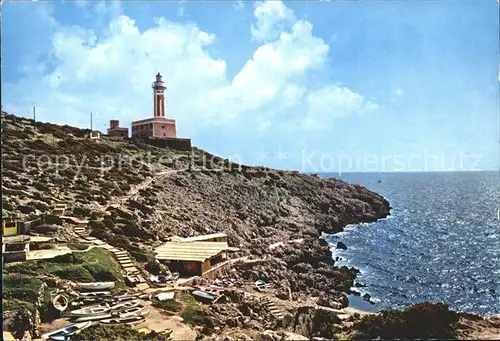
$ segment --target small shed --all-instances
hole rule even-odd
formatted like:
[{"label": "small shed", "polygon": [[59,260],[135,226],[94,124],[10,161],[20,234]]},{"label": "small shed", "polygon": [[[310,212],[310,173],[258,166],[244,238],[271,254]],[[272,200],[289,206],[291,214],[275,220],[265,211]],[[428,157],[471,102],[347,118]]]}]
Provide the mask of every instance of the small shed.
[{"label": "small shed", "polygon": [[166,263],[171,271],[178,272],[183,275],[202,275],[208,271],[214,266],[227,260],[227,254],[228,246],[227,242],[186,241],[180,242],[168,242],[155,249],[155,258],[162,263]]}]

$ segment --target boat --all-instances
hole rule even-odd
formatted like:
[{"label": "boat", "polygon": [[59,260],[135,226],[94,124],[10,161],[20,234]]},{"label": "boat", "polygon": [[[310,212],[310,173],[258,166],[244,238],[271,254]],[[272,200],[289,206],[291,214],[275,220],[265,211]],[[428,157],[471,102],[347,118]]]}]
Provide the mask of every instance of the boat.
[{"label": "boat", "polygon": [[130,316],[132,317],[118,318],[114,318],[101,320],[100,323],[104,324],[117,325],[127,325],[134,326],[143,323],[145,320],[145,318],[141,316]]},{"label": "boat", "polygon": [[162,301],[170,300],[174,299],[175,293],[176,292],[173,291],[169,292],[165,292],[157,294],[155,297],[157,300]]},{"label": "boat", "polygon": [[97,292],[92,292],[78,293],[78,296],[87,297],[95,297],[110,296],[111,294],[111,292],[107,291],[101,291]]},{"label": "boat", "polygon": [[92,282],[88,283],[77,283],[77,288],[81,289],[82,290],[101,290],[110,289],[114,288],[115,284],[115,282]]},{"label": "boat", "polygon": [[110,311],[113,311],[123,309],[127,309],[131,308],[136,307],[140,304],[140,301],[138,300],[131,300],[133,301],[128,301],[120,303],[117,304],[110,307],[109,308]]},{"label": "boat", "polygon": [[113,317],[125,318],[129,317],[138,316],[146,317],[150,312],[150,310],[140,305],[140,306],[129,308],[118,312],[114,312],[112,313]]},{"label": "boat", "polygon": [[67,309],[69,302],[68,298],[65,296],[60,294],[56,296],[55,296],[52,302],[55,309],[56,309],[61,312],[65,311]]},{"label": "boat", "polygon": [[94,315],[84,316],[76,318],[74,321],[77,322],[96,321],[104,319],[112,318],[113,316],[114,315],[107,313],[109,314]]},{"label": "boat", "polygon": [[262,292],[266,290],[268,286],[269,285],[262,280],[258,280],[255,282],[255,286],[258,291]]},{"label": "boat", "polygon": [[192,292],[192,295],[199,299],[203,301],[213,301],[217,298],[213,293],[203,290],[196,290]]},{"label": "boat", "polygon": [[67,337],[74,334],[79,331],[89,327],[90,325],[91,327],[91,323],[92,322],[88,321],[87,322],[75,323],[55,331],[54,331],[44,334],[41,336],[42,340],[67,340]]},{"label": "boat", "polygon": [[125,296],[116,296],[111,298],[110,301],[113,302],[117,303],[120,302],[124,302],[128,301],[135,300],[138,298],[138,295],[129,295]]},{"label": "boat", "polygon": [[110,309],[109,305],[105,304],[107,305],[99,305],[91,306],[71,311],[71,315],[80,317],[87,316],[100,315],[104,314],[109,313]]}]

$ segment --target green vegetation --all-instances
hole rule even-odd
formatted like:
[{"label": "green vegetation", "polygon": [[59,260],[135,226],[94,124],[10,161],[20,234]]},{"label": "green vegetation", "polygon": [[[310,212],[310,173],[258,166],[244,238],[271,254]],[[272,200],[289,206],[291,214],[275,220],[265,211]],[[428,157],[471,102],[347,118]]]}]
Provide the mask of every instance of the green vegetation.
[{"label": "green vegetation", "polygon": [[15,310],[25,310],[34,312],[36,308],[34,304],[30,302],[23,301],[18,299],[5,299],[3,302],[3,309],[4,311]]},{"label": "green vegetation", "polygon": [[45,274],[46,275],[54,275],[63,279],[83,282],[102,281],[122,281],[122,277],[119,265],[114,261],[106,250],[98,248],[93,248],[87,252],[62,255],[51,260],[37,261],[27,261],[22,263],[8,264],[4,265],[4,272],[11,273],[17,273],[29,275]]},{"label": "green vegetation", "polygon": [[88,249],[89,245],[90,244],[76,243],[71,243],[67,245],[70,249],[75,250],[84,250]]},{"label": "green vegetation", "polygon": [[177,293],[177,300],[185,304],[185,308],[181,315],[185,322],[192,325],[203,325],[206,327],[211,327],[211,322],[208,317],[209,315],[205,307],[196,300],[190,293],[185,291],[182,291]]},{"label": "green vegetation", "polygon": [[196,326],[197,325],[202,325],[206,324],[208,315],[204,308],[200,306],[188,306],[183,312],[181,315],[185,322],[192,325]]},{"label": "green vegetation", "polygon": [[40,280],[31,276],[19,274],[3,274],[3,294],[2,296],[4,300],[19,300],[26,301],[32,303],[36,303],[38,298],[39,293],[43,282]]},{"label": "green vegetation", "polygon": [[156,275],[157,275],[160,273],[161,269],[161,265],[156,259],[152,258],[150,259],[149,259],[147,264],[146,266],[146,270],[150,273]]},{"label": "green vegetation", "polygon": [[458,315],[454,312],[449,310],[448,306],[444,304],[426,302],[414,305],[402,311],[394,310],[388,310],[376,315],[369,315],[354,324],[353,328],[357,331],[355,338],[368,339],[373,339],[377,338],[386,339],[447,339],[454,338],[454,326],[458,319]]},{"label": "green vegetation", "polygon": [[148,334],[142,333],[129,326],[97,326],[82,330],[80,333],[76,334],[70,338],[74,341],[86,341],[90,340],[97,341],[113,341],[117,340],[124,341],[135,340],[140,341],[145,340],[158,341],[169,340],[168,336],[153,332]]},{"label": "green vegetation", "polygon": [[176,300],[169,300],[165,301],[153,300],[153,306],[157,308],[164,309],[171,312],[177,312],[181,311],[183,307],[182,303]]}]

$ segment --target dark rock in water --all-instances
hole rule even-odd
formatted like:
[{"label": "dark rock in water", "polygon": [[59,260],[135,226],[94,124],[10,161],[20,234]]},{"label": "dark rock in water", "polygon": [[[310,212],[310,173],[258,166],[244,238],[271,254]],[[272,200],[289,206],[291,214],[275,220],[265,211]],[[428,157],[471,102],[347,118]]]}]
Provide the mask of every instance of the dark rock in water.
[{"label": "dark rock in water", "polygon": [[336,248],[337,249],[347,250],[347,246],[342,242],[338,242]]},{"label": "dark rock in water", "polygon": [[370,302],[371,296],[367,293],[362,296],[365,301]]},{"label": "dark rock in water", "polygon": [[361,296],[361,293],[360,292],[355,290],[351,290],[351,294],[355,296]]},{"label": "dark rock in water", "polygon": [[355,282],[354,286],[357,287],[365,287],[367,286],[358,282]]},{"label": "dark rock in water", "polygon": [[335,261],[340,261],[340,257],[338,256],[336,256]]}]

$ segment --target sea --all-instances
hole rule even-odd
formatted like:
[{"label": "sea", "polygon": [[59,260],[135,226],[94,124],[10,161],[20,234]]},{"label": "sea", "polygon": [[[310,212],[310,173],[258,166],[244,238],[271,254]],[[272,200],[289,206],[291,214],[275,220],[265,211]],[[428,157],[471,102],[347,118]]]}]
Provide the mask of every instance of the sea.
[{"label": "sea", "polygon": [[[331,244],[334,256],[342,258],[337,264],[360,269],[357,281],[367,286],[356,290],[370,295],[373,304],[368,303],[358,296],[349,295],[350,306],[367,311],[376,311],[389,308],[403,308],[413,304],[426,301],[446,303],[454,310],[487,316],[500,313],[500,222],[496,216],[500,205],[500,176],[498,172],[423,172],[419,173],[362,173],[320,174],[322,178],[335,177],[352,184],[361,184],[386,198],[392,207],[390,216],[374,223],[347,226],[343,232],[326,237]],[[334,249],[339,240],[348,246],[346,251]]]}]

